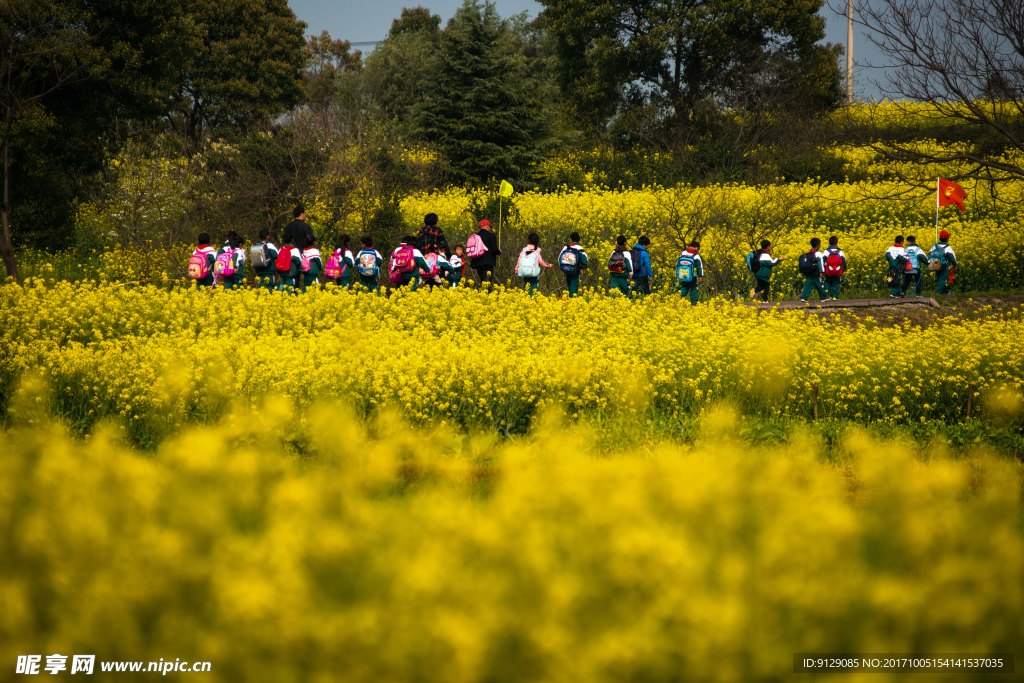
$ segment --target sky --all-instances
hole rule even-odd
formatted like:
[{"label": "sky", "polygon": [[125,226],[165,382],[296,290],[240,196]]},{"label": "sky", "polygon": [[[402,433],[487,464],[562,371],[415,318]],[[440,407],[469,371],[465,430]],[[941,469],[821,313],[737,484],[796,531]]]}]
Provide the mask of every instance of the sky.
[{"label": "sky", "polygon": [[[385,37],[393,19],[399,16],[403,7],[423,5],[442,17],[442,27],[453,15],[463,0],[289,0],[289,4],[298,17],[308,24],[307,33],[317,35],[326,29],[334,39],[345,39],[355,43],[378,41]],[[846,16],[838,16],[826,5],[820,12],[826,19],[826,42],[846,44]],[[499,14],[506,17],[525,10],[532,19],[543,7],[533,0],[495,0]],[[868,60],[878,62],[879,58],[866,38],[855,25],[854,48],[855,61]],[[855,69],[855,97],[873,97],[877,92],[867,81],[880,75],[861,69]],[[356,46],[365,52],[372,49],[372,45]],[[845,2],[838,0],[838,4],[845,6]]]}]

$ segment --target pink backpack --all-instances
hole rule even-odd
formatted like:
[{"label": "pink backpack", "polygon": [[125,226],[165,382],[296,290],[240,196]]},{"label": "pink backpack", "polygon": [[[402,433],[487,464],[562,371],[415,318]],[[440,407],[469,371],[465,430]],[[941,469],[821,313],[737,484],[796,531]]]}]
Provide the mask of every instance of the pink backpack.
[{"label": "pink backpack", "polygon": [[348,264],[343,261],[342,251],[338,248],[328,260],[325,269],[325,274],[327,278],[334,279],[338,279],[344,276],[347,271]]},{"label": "pink backpack", "polygon": [[234,264],[234,254],[232,249],[217,256],[214,265],[214,272],[218,279],[233,276],[236,272]]},{"label": "pink backpack", "polygon": [[300,258],[301,264],[301,272],[309,272],[311,268],[311,256],[305,251],[303,251]]},{"label": "pink backpack", "polygon": [[413,272],[416,266],[415,261],[414,251],[412,247],[405,245],[401,245],[395,252],[392,258],[392,263],[391,270],[403,273]]},{"label": "pink backpack", "polygon": [[421,275],[425,278],[434,278],[440,273],[439,259],[437,253],[430,253],[425,256],[425,261],[427,266],[427,270],[420,270]]},{"label": "pink backpack", "polygon": [[488,250],[479,234],[475,233],[467,240],[466,251],[466,255],[470,258],[477,258],[483,255]]},{"label": "pink backpack", "polygon": [[189,260],[188,267],[188,276],[193,279],[198,280],[206,278],[209,274],[209,269],[207,256],[207,252],[196,249],[192,254]]}]

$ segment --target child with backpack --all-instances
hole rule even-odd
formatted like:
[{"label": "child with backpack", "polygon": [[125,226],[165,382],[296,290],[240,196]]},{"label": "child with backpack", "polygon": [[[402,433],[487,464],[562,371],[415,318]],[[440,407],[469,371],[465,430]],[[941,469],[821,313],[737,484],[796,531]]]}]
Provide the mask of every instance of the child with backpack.
[{"label": "child with backpack", "polygon": [[459,244],[454,247],[454,252],[450,255],[449,260],[452,269],[448,274],[448,280],[452,288],[456,288],[464,276],[465,263],[464,260],[464,246]]},{"label": "child with backpack", "polygon": [[569,243],[560,251],[557,261],[560,268],[565,275],[569,298],[573,298],[577,295],[581,271],[589,267],[589,259],[587,254],[580,244],[580,236],[577,231],[569,235]]},{"label": "child with backpack", "polygon": [[380,267],[383,262],[383,257],[373,246],[373,237],[366,235],[361,238],[362,249],[356,256],[356,267],[359,278],[359,284],[371,291],[377,291],[378,287],[378,276]]},{"label": "child with backpack", "polygon": [[241,248],[244,243],[244,237],[238,235],[232,231],[229,235],[226,245],[220,251],[215,261],[215,273],[216,283],[227,289],[232,289],[236,287],[241,287],[244,282],[245,251]]},{"label": "child with backpack", "polygon": [[703,264],[699,252],[701,246],[698,241],[692,241],[690,245],[682,252],[676,263],[676,277],[679,282],[681,298],[689,297],[692,306],[697,306],[699,298],[699,285],[703,277]]},{"label": "child with backpack", "polygon": [[529,296],[533,296],[539,284],[539,279],[542,267],[549,268],[554,267],[543,260],[539,243],[539,235],[534,232],[528,236],[528,245],[520,252],[515,271],[517,276],[522,278],[529,287]]},{"label": "child with backpack", "polygon": [[349,247],[350,239],[347,234],[343,234],[339,239],[335,250],[329,258],[324,268],[325,278],[339,287],[348,287],[355,264],[355,258]]},{"label": "child with backpack", "polygon": [[280,291],[284,291],[292,294],[296,293],[299,276],[302,266],[301,252],[292,242],[292,238],[286,236],[285,243],[281,248],[275,261],[275,267],[280,281],[277,287]]},{"label": "child with backpack", "polygon": [[784,257],[775,258],[771,257],[771,242],[763,239],[760,244],[760,249],[753,252],[748,257],[748,266],[755,278],[755,288],[751,290],[750,295],[752,299],[759,297],[762,302],[767,302],[770,292],[770,283],[773,271],[784,259]]},{"label": "child with backpack", "polygon": [[811,249],[800,257],[798,264],[799,271],[805,278],[800,301],[806,303],[812,289],[817,290],[820,301],[828,301],[829,297],[821,281],[824,273],[824,253],[819,251],[821,242],[819,238],[815,237],[810,240]]},{"label": "child with backpack", "polygon": [[432,244],[427,247],[427,254],[423,257],[427,267],[420,270],[420,276],[422,280],[431,290],[436,286],[442,286],[447,279],[448,275],[452,268],[444,254],[440,252],[436,245]]},{"label": "child with backpack", "polygon": [[902,235],[895,236],[894,245],[886,249],[885,256],[889,268],[886,277],[886,281],[890,287],[890,298],[905,298],[905,291],[910,281],[904,275],[905,267],[907,260],[906,252],[903,244],[904,240]]},{"label": "child with backpack", "polygon": [[306,240],[306,245],[300,257],[300,267],[303,274],[303,279],[302,292],[305,293],[309,284],[314,284],[319,285],[319,277],[323,272],[324,266],[319,249],[315,246],[316,242],[315,236],[309,235]]},{"label": "child with backpack", "polygon": [[935,271],[937,276],[936,289],[937,294],[947,295],[951,293],[951,289],[954,284],[956,269],[958,265],[955,254],[948,244],[950,233],[944,230],[939,233],[939,243],[933,245],[929,252],[929,269]]},{"label": "child with backpack", "polygon": [[210,244],[210,235],[204,232],[197,235],[197,247],[190,257],[187,270],[189,278],[196,281],[198,287],[212,287],[214,283],[214,265],[216,257],[216,252]]},{"label": "child with backpack", "polygon": [[832,300],[838,300],[841,279],[847,267],[846,255],[838,246],[838,236],[830,236],[829,245],[824,254],[824,282],[827,295]]},{"label": "child with backpack", "polygon": [[417,238],[413,236],[405,236],[398,247],[392,253],[389,265],[389,282],[397,288],[403,287],[412,282],[411,291],[416,291],[418,283],[418,270],[429,270],[423,254],[416,248]]},{"label": "child with backpack", "polygon": [[616,244],[608,261],[607,265],[610,275],[610,281],[608,291],[610,295],[615,289],[628,298],[633,298],[629,287],[632,265],[631,259],[627,252],[627,246],[625,237],[621,235],[616,238]]},{"label": "child with backpack", "polygon": [[268,290],[272,290],[276,287],[277,274],[275,263],[279,251],[272,241],[271,231],[265,228],[259,231],[259,241],[250,248],[250,260],[257,278],[257,286],[265,286]]},{"label": "child with backpack", "polygon": [[637,295],[647,295],[651,293],[651,279],[653,276],[649,251],[650,239],[646,236],[641,236],[631,251],[633,290]]},{"label": "child with backpack", "polygon": [[920,286],[925,270],[925,266],[929,261],[928,257],[925,253],[916,243],[916,237],[909,234],[906,238],[906,244],[905,249],[907,260],[904,273],[905,277],[909,277],[910,282],[913,286],[908,296],[920,298]]}]

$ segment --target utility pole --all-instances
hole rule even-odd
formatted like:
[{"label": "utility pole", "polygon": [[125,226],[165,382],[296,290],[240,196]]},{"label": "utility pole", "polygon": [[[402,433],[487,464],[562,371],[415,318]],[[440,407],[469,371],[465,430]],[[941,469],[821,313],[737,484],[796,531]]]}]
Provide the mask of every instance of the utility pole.
[{"label": "utility pole", "polygon": [[851,107],[853,100],[853,15],[853,0],[848,0],[848,12],[847,10],[848,25],[846,55],[846,97],[847,105]]}]

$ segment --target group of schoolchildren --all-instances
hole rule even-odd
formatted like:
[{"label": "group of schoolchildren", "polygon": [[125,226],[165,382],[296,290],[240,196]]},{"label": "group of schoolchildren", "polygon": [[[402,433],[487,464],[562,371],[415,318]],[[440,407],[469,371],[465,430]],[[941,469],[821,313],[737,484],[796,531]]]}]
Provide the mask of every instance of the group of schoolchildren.
[{"label": "group of schoolchildren", "polygon": [[[948,243],[951,234],[944,230],[939,233],[939,241],[926,253],[917,245],[915,236],[895,236],[894,245],[886,249],[885,256],[889,268],[885,279],[890,288],[890,298],[921,297],[922,283],[926,272],[936,273],[936,294],[949,294],[954,283],[957,264],[955,255]],[[800,301],[807,302],[812,292],[817,291],[820,301],[838,300],[841,280],[847,269],[847,257],[838,244],[838,236],[831,236],[827,247],[822,251],[820,238],[810,239],[810,250],[799,257],[798,269],[804,280]],[[748,270],[754,275],[756,285],[750,292],[751,299],[768,300],[772,270],[783,261],[784,257],[775,258],[771,254],[771,242],[764,239],[760,249],[752,252],[747,257]]]},{"label": "group of schoolchildren", "polygon": [[[385,262],[370,236],[362,236],[360,251],[353,253],[348,235],[342,235],[326,262],[300,205],[293,212],[294,220],[285,227],[282,247],[274,245],[269,229],[260,230],[259,239],[247,253],[258,279],[257,286],[294,293],[305,292],[309,285],[324,282],[346,287],[355,284],[377,292],[379,275]],[[428,214],[418,234],[403,237],[387,263],[388,282],[395,287],[458,287],[468,265],[476,271],[479,282],[493,288],[493,273],[500,250],[489,221],[483,220],[465,245],[449,246],[435,214]],[[892,297],[919,296],[925,271],[937,272],[939,294],[949,294],[957,262],[948,242],[949,233],[943,230],[927,256],[912,237],[896,236],[895,244],[886,251]],[[219,250],[212,247],[208,233],[198,235],[198,246],[189,259],[188,274],[201,286],[231,288],[242,286],[246,252],[243,238],[232,230]],[[516,262],[515,271],[532,297],[539,286],[541,269],[558,267],[564,274],[569,298],[577,296],[581,272],[590,267],[588,254],[580,243],[580,234],[573,232],[552,265],[543,259],[537,233],[531,233]],[[653,276],[647,236],[642,236],[631,249],[620,234],[606,265],[609,276],[608,292],[630,298],[650,294]],[[838,247],[838,237],[832,236],[824,251],[818,238],[810,240],[811,249],[799,257],[798,269],[805,279],[801,296],[802,303],[816,290],[821,301],[838,300],[841,280],[847,268],[846,254]],[[699,242],[693,240],[676,259],[675,276],[681,296],[696,306],[704,271]],[[772,257],[772,243],[764,239],[745,261],[756,282],[749,297],[767,302],[773,269],[785,259]]]}]

